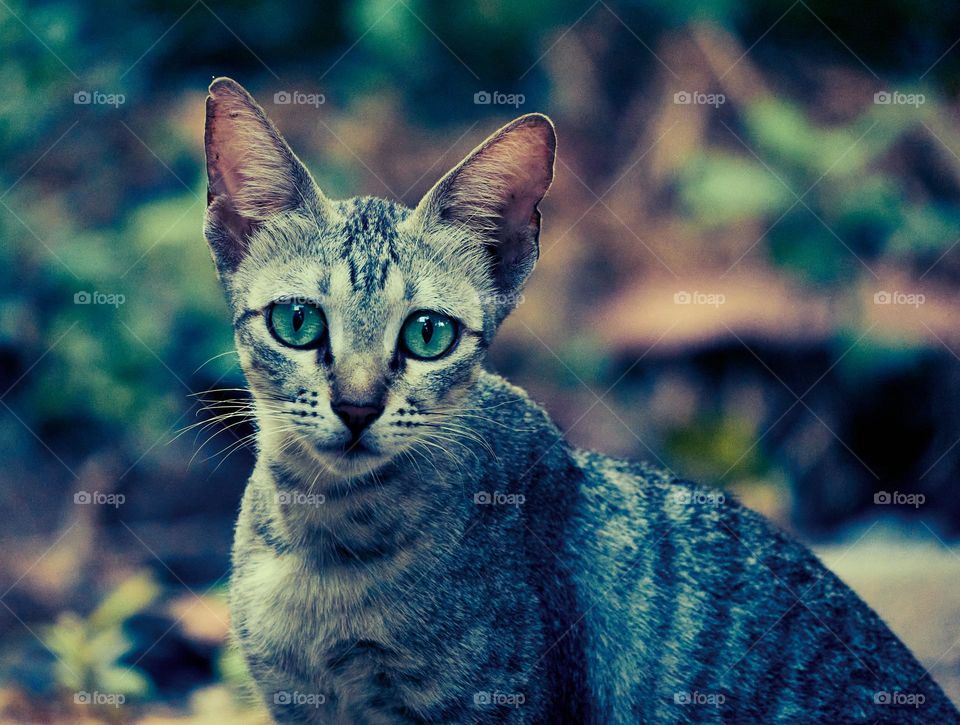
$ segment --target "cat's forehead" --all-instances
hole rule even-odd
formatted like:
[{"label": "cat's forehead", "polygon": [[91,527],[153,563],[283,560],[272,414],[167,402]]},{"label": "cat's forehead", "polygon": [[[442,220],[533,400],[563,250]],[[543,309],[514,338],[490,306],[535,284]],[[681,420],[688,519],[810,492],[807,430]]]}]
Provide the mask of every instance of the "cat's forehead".
[{"label": "cat's forehead", "polygon": [[389,236],[396,233],[396,226],[410,215],[411,210],[402,204],[378,197],[367,196],[329,202],[335,212],[335,222],[339,224],[344,231],[360,236],[380,235]]},{"label": "cat's forehead", "polygon": [[359,197],[330,203],[319,213],[294,213],[275,217],[256,235],[243,271],[253,297],[263,296],[270,287],[273,298],[288,287],[290,296],[312,294],[313,288],[322,295],[334,294],[342,299],[356,294],[367,295],[384,291],[389,278],[395,278],[397,272],[412,272],[417,246],[398,232],[398,225],[409,215],[410,210],[396,203],[373,197]]},{"label": "cat's forehead", "polygon": [[[360,197],[336,202],[327,226],[319,240],[331,265],[345,266],[349,276],[349,286],[352,291],[368,294],[383,291],[392,270],[411,272],[410,264],[417,253],[416,244],[399,232],[399,225],[410,215],[410,210],[398,204],[375,197]],[[347,291],[341,284],[341,294]]]},{"label": "cat's forehead", "polygon": [[320,301],[333,301],[351,315],[365,311],[365,317],[379,318],[381,310],[415,302],[425,308],[458,315],[468,324],[482,326],[482,311],[477,290],[469,275],[449,258],[420,238],[405,222],[413,212],[400,204],[374,197],[359,197],[330,203],[323,218],[307,214],[293,214],[269,223],[257,237],[238,277],[246,282],[246,291],[239,293],[246,309],[256,309],[280,298],[303,297]]}]

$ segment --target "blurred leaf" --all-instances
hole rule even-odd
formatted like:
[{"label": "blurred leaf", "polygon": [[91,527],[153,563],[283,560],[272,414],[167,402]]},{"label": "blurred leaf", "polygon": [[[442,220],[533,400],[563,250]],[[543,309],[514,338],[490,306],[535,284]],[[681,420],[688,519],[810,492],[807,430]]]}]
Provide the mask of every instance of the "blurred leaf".
[{"label": "blurred leaf", "polygon": [[954,205],[936,204],[911,204],[903,209],[901,225],[892,230],[887,249],[902,257],[909,257],[921,251],[946,252],[960,237],[960,207]]},{"label": "blurred leaf", "polygon": [[769,216],[783,211],[791,204],[792,195],[772,174],[760,165],[742,157],[714,152],[697,156],[685,167],[681,175],[680,184],[681,197],[685,206],[694,216],[698,222],[708,228],[730,225],[759,216]]},{"label": "blurred leaf", "polygon": [[708,480],[726,471],[725,479],[734,480],[761,478],[769,468],[762,456],[762,446],[757,445],[757,432],[754,424],[745,418],[733,416],[704,416],[690,425],[668,431],[665,438],[667,452],[679,470],[687,471],[701,479]]},{"label": "blurred leaf", "polygon": [[89,617],[89,625],[96,629],[121,623],[126,619],[152,603],[161,592],[161,588],[149,573],[145,572],[129,578],[125,580],[108,594]]},{"label": "blurred leaf", "polygon": [[149,689],[149,681],[134,668],[123,665],[120,660],[130,650],[132,643],[123,631],[124,621],[150,604],[160,594],[160,589],[147,572],[126,579],[109,593],[88,618],[82,618],[69,612],[61,614],[55,623],[45,629],[43,638],[46,645],[57,657],[55,669],[58,682],[66,691],[95,690],[107,693],[120,693],[131,696],[144,696]]},{"label": "blurred leaf", "polygon": [[801,207],[794,210],[766,234],[771,258],[775,264],[787,269],[805,281],[823,285],[854,278],[860,272],[858,260],[829,229],[818,222],[810,211]]},{"label": "blurred leaf", "polygon": [[746,107],[745,122],[748,132],[748,143],[755,142],[758,148],[754,151],[767,164],[775,168],[783,166],[804,171],[809,179],[807,185],[790,185],[801,196],[816,179],[829,173],[848,176],[860,173],[874,157],[870,144],[860,143],[859,139],[868,126],[861,129],[856,125],[822,129],[812,124],[801,108],[785,100],[766,97]]}]

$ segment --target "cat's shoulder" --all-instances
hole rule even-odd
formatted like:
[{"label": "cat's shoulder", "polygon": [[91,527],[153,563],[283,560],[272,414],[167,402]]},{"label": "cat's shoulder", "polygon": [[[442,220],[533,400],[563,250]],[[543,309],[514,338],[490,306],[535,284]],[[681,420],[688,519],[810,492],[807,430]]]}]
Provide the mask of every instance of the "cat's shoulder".
[{"label": "cat's shoulder", "polygon": [[471,406],[474,411],[481,411],[488,414],[489,418],[499,423],[516,426],[518,432],[525,434],[550,431],[560,435],[559,430],[543,407],[532,399],[526,391],[501,376],[483,369],[479,374],[471,391]]},{"label": "cat's shoulder", "polygon": [[623,540],[654,536],[680,536],[689,543],[699,546],[704,558],[729,556],[732,548],[749,557],[750,550],[760,557],[774,556],[790,558],[810,569],[819,568],[812,553],[777,525],[743,504],[730,492],[689,481],[650,463],[615,458],[590,451],[573,449],[573,459],[584,474],[580,492],[586,517],[593,519],[598,527],[621,529]]}]

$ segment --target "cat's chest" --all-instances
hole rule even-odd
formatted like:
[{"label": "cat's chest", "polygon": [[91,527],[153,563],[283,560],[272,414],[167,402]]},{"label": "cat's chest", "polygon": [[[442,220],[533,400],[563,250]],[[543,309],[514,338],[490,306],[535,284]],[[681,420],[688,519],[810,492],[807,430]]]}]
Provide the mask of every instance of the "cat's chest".
[{"label": "cat's chest", "polygon": [[314,562],[297,553],[277,555],[270,551],[252,555],[235,585],[237,606],[251,630],[259,633],[265,646],[280,650],[298,648],[313,659],[314,670],[324,665],[326,655],[343,642],[360,639],[388,642],[393,638],[382,608],[375,606],[373,591],[377,584],[371,572],[358,568],[341,571],[333,570],[318,572]]},{"label": "cat's chest", "polygon": [[375,582],[357,572],[320,576],[294,554],[277,557],[264,553],[251,559],[245,573],[235,584],[234,612],[244,623],[241,646],[253,666],[255,676],[270,689],[320,694],[330,706],[337,708],[343,722],[365,721],[380,722],[373,715],[384,701],[423,706],[428,705],[441,694],[424,669],[422,657],[410,649],[405,632],[405,615],[410,613],[411,600],[398,607],[386,606],[374,592]]},{"label": "cat's chest", "polygon": [[422,602],[403,585],[419,575],[432,541],[429,531],[418,525],[419,497],[411,495],[403,508],[382,500],[383,487],[357,491],[339,498],[331,494],[320,508],[283,501],[269,489],[251,487],[246,498],[238,527],[232,595],[235,614],[244,621],[245,648],[265,653],[283,669],[293,669],[321,675],[337,662],[338,652],[358,642],[374,643],[391,651],[400,650],[410,620],[422,615]]}]

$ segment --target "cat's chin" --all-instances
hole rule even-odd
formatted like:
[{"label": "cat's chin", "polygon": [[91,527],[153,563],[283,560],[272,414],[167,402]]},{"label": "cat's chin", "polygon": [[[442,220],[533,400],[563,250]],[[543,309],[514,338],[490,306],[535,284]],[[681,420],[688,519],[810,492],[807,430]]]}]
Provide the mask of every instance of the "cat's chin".
[{"label": "cat's chin", "polygon": [[352,446],[348,448],[337,446],[328,446],[313,442],[305,442],[304,446],[312,457],[324,466],[332,475],[342,478],[352,478],[364,475],[381,467],[390,461],[392,456],[382,453],[363,446]]}]

